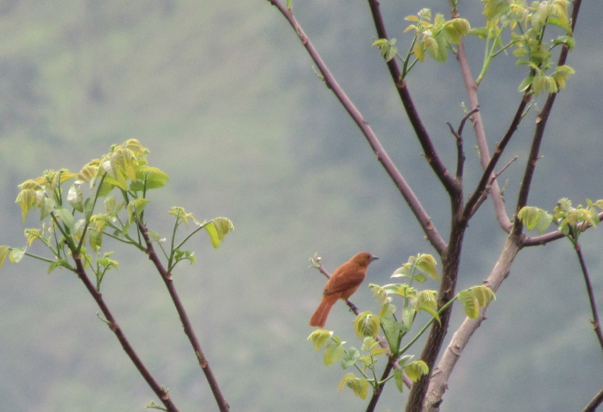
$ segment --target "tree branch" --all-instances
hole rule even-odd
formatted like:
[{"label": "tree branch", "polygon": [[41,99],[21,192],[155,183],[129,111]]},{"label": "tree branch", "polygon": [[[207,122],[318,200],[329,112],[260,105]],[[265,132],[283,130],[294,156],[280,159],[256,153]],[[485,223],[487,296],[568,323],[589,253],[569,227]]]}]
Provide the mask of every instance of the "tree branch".
[{"label": "tree branch", "polygon": [[396,167],[381,144],[368,123],[337,82],[301,27],[295,18],[291,10],[286,9],[279,0],[267,0],[281,12],[295,31],[320,72],[328,88],[332,91],[364,135],[379,160],[402,195],[421,226],[428,240],[440,255],[446,245],[429,216],[410,187]]},{"label": "tree branch", "polygon": [[463,142],[462,133],[466,122],[473,114],[479,110],[479,108],[475,108],[470,111],[464,115],[457,130],[455,131],[451,124],[447,122],[451,132],[455,136],[457,143],[457,165],[456,172],[455,176],[457,181],[462,183],[463,172],[465,159],[466,159],[465,154],[463,147]]},{"label": "tree branch", "polygon": [[[471,109],[478,108],[479,104],[477,93],[477,87],[471,74],[465,51],[463,40],[461,39],[456,55],[460,65],[462,75],[469,100]],[[477,143],[479,149],[480,159],[483,168],[486,170],[491,162],[490,156],[480,112],[478,110],[471,118]],[[502,194],[497,181],[494,179],[491,189],[493,203],[499,225],[508,233],[511,227],[511,223],[507,215]],[[482,185],[491,175],[487,175],[480,182]],[[491,168],[492,171],[496,164],[494,163]],[[466,211],[472,209],[466,207]],[[510,141],[512,134],[508,138]],[[474,194],[478,192],[477,189]]]},{"label": "tree branch", "polygon": [[602,349],[603,349],[603,333],[601,329],[601,324],[599,318],[593,289],[585,262],[581,251],[581,247],[579,243],[575,243],[574,247],[578,258],[580,263],[581,268],[584,278],[586,286],[592,313],[593,313],[593,318],[590,322],[593,324],[594,330],[596,334]]},{"label": "tree branch", "polygon": [[[401,72],[395,59],[392,59],[386,63],[392,79],[395,85],[408,117],[419,141],[423,149],[427,161],[451,197],[459,194],[461,190],[461,185],[449,172],[441,160],[437,153],[430,137],[415,107],[407,87],[406,82],[402,77]],[[389,40],[380,9],[379,0],[368,0],[378,38]]]},{"label": "tree branch", "polygon": [[[565,235],[557,230],[539,236],[531,237],[522,237],[522,247],[536,246],[543,245],[548,243],[565,237]],[[592,226],[586,222],[583,222],[576,225],[577,230],[583,232],[589,229]],[[603,220],[603,212],[598,213],[599,221]]]},{"label": "tree branch", "polygon": [[148,230],[142,222],[138,221],[138,228],[144,239],[146,246],[146,252],[160,274],[163,280],[175,306],[186,334],[193,348],[199,363],[205,375],[211,390],[221,412],[228,412],[230,408],[220,389],[217,381],[196,336],[191,324],[190,320],[173,284],[173,280],[170,273],[167,272],[155,251],[151,240],[148,234]]},{"label": "tree branch", "polygon": [[[525,108],[531,99],[529,91],[526,91],[523,96],[512,122],[501,142],[497,145],[493,155],[488,162],[484,169],[481,179],[471,197],[467,202],[463,214],[465,219],[469,219],[471,215],[475,213],[478,202],[489,190],[492,194],[496,190],[500,199],[502,199],[502,195],[497,182],[493,173],[495,167],[508,143],[517,129],[522,119]],[[508,231],[510,227],[510,221],[509,226],[502,228]],[[506,210],[504,214],[506,218]],[[499,217],[499,223],[501,221]]]},{"label": "tree branch", "polygon": [[[539,155],[539,151],[547,121],[555,101],[557,93],[549,93],[542,111],[537,118],[537,124],[532,144],[519,194],[518,200],[515,212],[515,217],[520,209],[527,205],[527,201],[534,172]],[[571,26],[573,32],[577,20],[581,4],[581,0],[574,0],[572,12]],[[558,66],[565,64],[569,50],[568,46],[563,44],[558,61]],[[515,218],[512,231],[515,235],[519,235],[522,230],[522,224],[519,219]]]},{"label": "tree branch", "polygon": [[178,408],[174,405],[168,393],[154,378],[138,356],[121,329],[103,299],[101,294],[95,287],[89,279],[85,271],[83,264],[79,255],[74,254],[73,258],[76,264],[76,273],[94,299],[103,314],[110,329],[116,336],[122,347],[139,372],[156,395],[166,408],[168,412],[179,412]]},{"label": "tree branch", "polygon": [[[432,372],[431,377],[426,394],[422,410],[426,412],[438,412],[444,393],[448,387],[448,380],[456,364],[473,333],[477,330],[483,320],[487,306],[481,310],[478,319],[473,319],[467,318],[457,330],[445,350],[437,366]],[[520,240],[517,236],[510,235],[493,270],[484,283],[488,285],[493,291],[497,290],[508,275],[514,259],[522,247]]]},{"label": "tree branch", "polygon": [[598,406],[600,406],[603,402],[603,390],[599,391],[595,396],[583,410],[583,412],[595,412]]}]

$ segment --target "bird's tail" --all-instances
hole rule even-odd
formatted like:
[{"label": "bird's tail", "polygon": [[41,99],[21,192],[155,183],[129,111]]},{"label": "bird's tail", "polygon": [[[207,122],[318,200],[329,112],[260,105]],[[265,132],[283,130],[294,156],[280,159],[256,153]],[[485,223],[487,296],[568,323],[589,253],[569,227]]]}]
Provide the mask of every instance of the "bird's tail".
[{"label": "bird's tail", "polygon": [[326,321],[332,306],[337,301],[337,297],[332,295],[323,295],[322,299],[320,304],[311,318],[309,324],[310,326],[322,328],[326,325]]}]

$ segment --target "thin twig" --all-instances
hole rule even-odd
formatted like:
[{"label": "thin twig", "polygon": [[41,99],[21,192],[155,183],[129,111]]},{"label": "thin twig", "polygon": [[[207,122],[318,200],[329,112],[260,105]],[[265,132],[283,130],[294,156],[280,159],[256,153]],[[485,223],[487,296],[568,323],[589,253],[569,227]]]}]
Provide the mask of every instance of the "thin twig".
[{"label": "thin twig", "polygon": [[410,187],[396,167],[368,123],[340,86],[295,18],[292,11],[285,8],[279,0],[267,0],[275,6],[287,20],[298,36],[323,77],[328,88],[332,90],[340,102],[364,135],[380,162],[395,184],[421,226],[428,240],[440,255],[446,246],[443,239],[438,232],[429,216]]},{"label": "thin twig", "polygon": [[[467,59],[463,40],[461,39],[456,55],[459,62],[463,79],[468,96],[471,108],[475,108],[479,107],[479,102],[477,94],[477,86],[473,79]],[[471,118],[480,155],[480,160],[483,168],[486,169],[491,160],[484,130],[481,114],[478,110]],[[497,181],[494,181],[491,190],[494,207],[499,224],[507,233],[510,229],[511,223],[507,215],[502,194],[498,185]],[[464,208],[466,212],[473,209],[473,206]],[[480,181],[483,185],[489,176]],[[474,193],[479,193],[476,189]],[[490,168],[493,170],[495,165]]]},{"label": "thin twig", "polygon": [[199,364],[206,377],[211,390],[221,412],[228,412],[230,408],[220,389],[217,381],[197,338],[185,309],[174,286],[171,274],[167,272],[154,249],[152,242],[148,234],[148,229],[143,223],[139,221],[138,226],[139,231],[142,235],[146,245],[146,252],[160,274],[166,286],[178,313],[185,333],[190,341]]},{"label": "thin twig", "polygon": [[578,257],[585,282],[586,286],[592,313],[593,313],[593,318],[590,322],[593,324],[594,330],[599,340],[602,350],[603,348],[603,332],[601,329],[601,324],[599,319],[593,288],[584,259],[582,254],[581,247],[579,243],[575,243],[574,247]]},{"label": "thin twig", "polygon": [[465,155],[463,147],[463,142],[462,133],[466,122],[471,116],[473,114],[479,110],[479,108],[475,108],[470,111],[464,115],[457,130],[456,131],[448,121],[447,123],[451,132],[455,136],[457,143],[457,157],[456,180],[459,182],[463,181],[462,180],[465,158]]},{"label": "thin twig", "polygon": [[470,213],[469,219],[475,214],[481,205],[487,198],[487,197],[490,192],[492,187],[492,183],[506,170],[512,163],[519,158],[516,156],[510,160],[500,171],[495,174],[491,175],[488,183],[486,189],[482,192],[482,196],[478,199]]}]

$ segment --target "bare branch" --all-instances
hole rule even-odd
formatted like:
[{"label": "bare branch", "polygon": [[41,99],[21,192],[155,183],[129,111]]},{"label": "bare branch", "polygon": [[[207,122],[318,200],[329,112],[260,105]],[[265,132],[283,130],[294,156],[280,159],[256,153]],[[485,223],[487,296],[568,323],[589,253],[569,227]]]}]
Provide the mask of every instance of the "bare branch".
[{"label": "bare branch", "polygon": [[482,194],[475,204],[470,212],[468,219],[470,219],[477,211],[481,205],[486,199],[491,190],[492,184],[510,165],[519,158],[516,156],[508,162],[500,171],[495,174],[491,175],[485,190],[482,193]]},{"label": "bare branch", "polygon": [[421,226],[427,238],[437,252],[441,254],[446,245],[443,239],[438,232],[429,216],[410,187],[392,161],[367,122],[339,85],[295,18],[291,10],[286,9],[279,0],[267,0],[281,12],[295,31],[323,77],[328,88],[332,90],[342,105],[360,129],[369,143],[381,164],[392,179]]},{"label": "bare branch", "polygon": [[[512,137],[522,119],[525,108],[531,99],[529,91],[526,91],[516,112],[513,120],[507,132],[501,141],[497,146],[492,157],[484,168],[484,172],[471,198],[467,201],[464,212],[465,218],[469,218],[477,210],[477,206],[479,199],[486,195],[489,190],[492,194],[497,193],[499,200],[503,202],[503,210],[506,217],[506,211],[504,211],[504,200],[502,194],[496,181],[496,176],[493,175],[493,171],[509,141]],[[503,228],[508,232],[511,226],[509,221],[509,226]],[[480,153],[482,153],[482,161],[484,158],[480,146]]]},{"label": "bare branch", "polygon": [[115,335],[124,350],[142,376],[165,407],[168,412],[179,412],[178,408],[174,405],[167,391],[155,379],[138,356],[136,352],[117,323],[111,312],[102,297],[102,294],[97,290],[88,277],[86,273],[81,259],[78,255],[74,254],[74,260],[76,264],[76,273],[96,302],[102,313],[105,318],[104,322],[108,325],[110,329]]},{"label": "bare branch", "polygon": [[593,314],[593,318],[590,322],[593,324],[594,330],[600,343],[602,350],[603,348],[603,332],[601,328],[601,324],[599,319],[593,288],[584,259],[581,251],[581,247],[579,243],[575,243],[574,247],[578,257],[584,278],[590,305]]},{"label": "bare branch", "polygon": [[[479,103],[477,95],[477,86],[472,77],[467,59],[463,41],[461,40],[456,55],[460,65],[462,75],[468,95],[471,109],[479,107]],[[471,118],[477,143],[479,150],[482,167],[486,169],[491,161],[490,156],[480,112],[478,110]],[[497,181],[494,181],[491,188],[492,198],[498,222],[503,229],[508,232],[511,226],[511,223],[507,215],[502,194],[498,185]],[[488,175],[480,181],[482,184],[486,182],[489,175]],[[466,206],[465,211],[470,211],[473,207],[467,208]],[[494,169],[495,163],[491,169]],[[474,193],[478,193],[477,189]]]},{"label": "bare branch", "polygon": [[200,345],[185,309],[174,286],[172,276],[166,270],[155,251],[151,240],[148,234],[148,230],[144,224],[139,221],[138,228],[145,241],[146,247],[146,252],[160,274],[166,286],[178,313],[185,333],[190,341],[199,364],[205,375],[213,395],[221,412],[228,412],[230,408],[220,389],[216,378]]},{"label": "bare branch", "polygon": [[464,169],[465,155],[463,147],[462,131],[466,122],[470,117],[473,114],[479,110],[479,108],[475,108],[468,112],[462,119],[458,129],[455,131],[452,126],[448,121],[447,123],[452,133],[455,137],[457,142],[457,160],[456,179],[458,182],[462,182],[463,170]]}]

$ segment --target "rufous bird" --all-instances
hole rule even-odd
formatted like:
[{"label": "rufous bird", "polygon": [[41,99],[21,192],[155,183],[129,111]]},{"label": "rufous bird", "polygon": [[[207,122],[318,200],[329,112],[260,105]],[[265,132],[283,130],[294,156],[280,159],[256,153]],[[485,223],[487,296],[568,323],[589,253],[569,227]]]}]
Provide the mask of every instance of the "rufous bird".
[{"label": "rufous bird", "polygon": [[365,278],[368,267],[370,263],[378,258],[366,252],[362,252],[357,254],[347,262],[343,264],[335,271],[327,282],[325,286],[321,302],[309,322],[310,326],[322,328],[324,327],[331,308],[339,298],[345,301],[357,290]]}]

